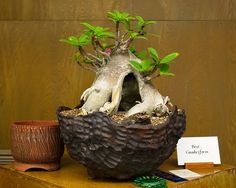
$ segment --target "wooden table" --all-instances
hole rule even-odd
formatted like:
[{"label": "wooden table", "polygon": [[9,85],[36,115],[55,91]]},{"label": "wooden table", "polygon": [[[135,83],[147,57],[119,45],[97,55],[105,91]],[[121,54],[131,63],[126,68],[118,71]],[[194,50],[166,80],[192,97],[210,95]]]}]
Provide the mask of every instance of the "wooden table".
[{"label": "wooden table", "polygon": [[[37,171],[23,172],[19,172],[14,169],[12,164],[6,165],[0,165],[0,188],[46,188],[50,187],[55,188],[63,187],[70,188],[117,188],[135,188],[131,181],[127,182],[121,182],[103,181],[93,180],[89,179],[87,175],[86,168],[79,164],[75,161],[71,159],[66,155],[62,158],[61,169],[53,172]],[[236,168],[232,166],[223,164],[223,165],[216,166],[212,169],[195,170],[195,172],[199,173],[203,176],[197,179],[196,179],[181,183],[175,183],[168,181],[168,187],[193,188],[205,188],[209,187],[220,188],[236,188]],[[181,169],[177,165],[177,159],[171,158],[162,165],[159,169],[166,171],[176,169]]]}]

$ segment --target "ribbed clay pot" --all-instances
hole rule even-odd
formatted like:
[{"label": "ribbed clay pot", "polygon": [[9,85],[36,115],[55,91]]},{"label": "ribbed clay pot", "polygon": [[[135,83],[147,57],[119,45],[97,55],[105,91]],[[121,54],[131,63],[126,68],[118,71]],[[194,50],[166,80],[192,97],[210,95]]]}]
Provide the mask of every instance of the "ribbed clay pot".
[{"label": "ribbed clay pot", "polygon": [[51,120],[53,121],[46,121],[48,120],[43,121],[39,120],[40,121],[22,121],[14,122],[11,126],[11,148],[13,157],[15,161],[14,165],[16,170],[25,171],[34,168],[44,169],[50,171],[57,170],[60,166],[60,159],[63,154],[64,150],[64,145],[60,137],[60,130],[57,121]]},{"label": "ribbed clay pot", "polygon": [[60,107],[57,112],[60,127],[63,140],[66,145],[69,155],[74,159],[86,166],[89,174],[93,178],[105,178],[126,179],[149,174],[156,170],[173,152],[179,139],[185,130],[185,115],[184,111],[174,108],[165,122],[158,125],[147,124],[145,125],[137,123],[126,122],[119,124],[115,122],[108,116],[104,113],[100,112],[96,112],[83,116],[71,117],[73,116],[64,116],[59,112],[70,109],[66,107]]}]

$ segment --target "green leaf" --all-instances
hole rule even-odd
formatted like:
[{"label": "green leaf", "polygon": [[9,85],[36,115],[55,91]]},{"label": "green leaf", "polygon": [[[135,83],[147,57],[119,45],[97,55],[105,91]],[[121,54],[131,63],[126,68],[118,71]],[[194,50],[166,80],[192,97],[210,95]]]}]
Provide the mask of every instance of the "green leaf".
[{"label": "green leaf", "polygon": [[68,37],[67,41],[66,39],[62,39],[59,41],[64,42],[70,44],[74,46],[79,46],[79,39],[78,38],[74,36],[69,36],[71,37]]},{"label": "green leaf", "polygon": [[101,44],[103,49],[105,50],[106,48],[110,48],[114,47],[114,44],[110,45],[105,43],[103,43]]},{"label": "green leaf", "polygon": [[114,33],[110,32],[103,32],[101,35],[105,37],[112,38],[115,36]]},{"label": "green leaf", "polygon": [[174,76],[176,74],[169,72],[169,65],[167,64],[161,64],[160,69],[160,75],[170,76]]},{"label": "green leaf", "polygon": [[139,22],[144,24],[145,23],[144,19],[140,16],[135,16],[135,17],[138,21]]},{"label": "green leaf", "polygon": [[64,39],[61,39],[58,41],[63,42],[73,45],[74,44],[70,44],[72,43],[68,40]]},{"label": "green leaf", "polygon": [[95,27],[85,22],[82,22],[81,25],[83,25],[89,29],[91,30],[95,30]]},{"label": "green leaf", "polygon": [[83,34],[79,37],[79,45],[82,46],[87,45],[91,43],[91,37],[87,35]]},{"label": "green leaf", "polygon": [[130,29],[130,21],[128,20],[129,21],[125,21],[123,22],[126,29],[127,30],[129,31]]},{"label": "green leaf", "polygon": [[103,49],[106,49],[109,45],[105,43],[102,43],[101,45]]},{"label": "green leaf", "polygon": [[140,34],[136,32],[130,32],[130,37],[134,39],[136,37]]},{"label": "green leaf", "polygon": [[166,76],[175,76],[175,74],[174,73],[166,72],[168,73],[162,72],[160,72],[160,75],[163,76],[163,75]]},{"label": "green leaf", "polygon": [[94,62],[88,59],[85,59],[84,62],[86,64],[92,64]]},{"label": "green leaf", "polygon": [[94,36],[95,36],[99,39],[114,38],[115,34],[114,36],[114,33],[106,31],[110,29],[108,28],[97,26],[93,26],[87,23],[80,23],[85,26],[90,30],[85,30],[85,35]]},{"label": "green leaf", "polygon": [[116,23],[119,22],[126,24],[125,22],[129,22],[130,20],[134,19],[133,17],[129,16],[129,14],[125,12],[120,12],[116,10],[112,12],[108,12],[107,15],[109,19]]},{"label": "green leaf", "polygon": [[160,74],[163,73],[168,73],[169,71],[169,65],[167,64],[162,64],[160,67]]},{"label": "green leaf", "polygon": [[142,70],[143,72],[147,72],[151,70],[153,68],[151,62],[148,60],[146,59],[141,62]]},{"label": "green leaf", "polygon": [[168,63],[174,59],[180,54],[176,52],[175,52],[173,53],[172,53],[168,55],[161,59],[160,63],[163,64]]},{"label": "green leaf", "polygon": [[69,36],[68,39],[70,41],[78,41],[78,37],[73,36]]},{"label": "green leaf", "polygon": [[129,50],[133,53],[133,54],[137,52],[137,51],[134,45],[130,46]]},{"label": "green leaf", "polygon": [[63,39],[59,41],[64,42],[65,42],[74,46],[83,46],[91,43],[91,37],[85,34],[82,34],[79,38],[74,36],[67,37],[69,38],[66,40]]},{"label": "green leaf", "polygon": [[129,16],[129,14],[125,12],[121,12],[114,10],[116,11],[110,12],[107,13],[108,19],[113,21],[113,22],[117,24],[118,23],[120,23],[124,24],[126,30],[128,31],[132,30],[130,29],[131,25],[130,27],[130,21],[134,19],[134,17]]},{"label": "green leaf", "polygon": [[139,34],[141,33],[135,32],[129,32],[131,38],[134,39],[147,39],[145,36],[141,35]]},{"label": "green leaf", "polygon": [[80,53],[81,52],[76,52],[74,55],[74,60],[78,62],[82,61],[82,57]]},{"label": "green leaf", "polygon": [[142,72],[142,68],[143,69],[141,65],[138,61],[134,60],[130,60],[130,63],[132,67],[136,70],[140,72]]},{"label": "green leaf", "polygon": [[140,28],[145,24],[145,23],[144,19],[140,16],[135,16],[136,20],[137,18],[138,24],[137,23],[139,29]]},{"label": "green leaf", "polygon": [[114,22],[114,23],[118,22],[116,20],[112,18],[107,18],[110,20]]},{"label": "green leaf", "polygon": [[147,40],[147,37],[143,36],[136,36],[135,39],[143,39]]},{"label": "green leaf", "polygon": [[155,24],[157,22],[153,21],[146,21],[140,16],[135,16],[135,17],[137,21],[137,28],[141,30],[143,30],[143,27],[151,24]]},{"label": "green leaf", "polygon": [[145,25],[156,24],[156,21],[147,21],[146,20]]},{"label": "green leaf", "polygon": [[137,56],[138,58],[142,59],[146,59],[146,55],[147,57],[146,53],[147,55],[146,51],[142,51],[138,53]]},{"label": "green leaf", "polygon": [[159,63],[158,57],[159,59],[158,54],[155,49],[150,47],[151,48],[148,48],[149,53],[151,57],[156,64]]}]

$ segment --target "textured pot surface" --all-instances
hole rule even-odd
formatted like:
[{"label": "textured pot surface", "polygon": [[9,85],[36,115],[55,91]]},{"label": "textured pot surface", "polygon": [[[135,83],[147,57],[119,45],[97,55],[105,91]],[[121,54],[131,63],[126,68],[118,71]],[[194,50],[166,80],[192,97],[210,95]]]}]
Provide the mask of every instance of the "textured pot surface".
[{"label": "textured pot surface", "polygon": [[11,126],[11,146],[12,154],[17,164],[21,163],[34,164],[40,164],[59,163],[62,155],[64,151],[63,143],[60,137],[60,130],[57,121],[38,121],[24,121],[14,122]]},{"label": "textured pot surface", "polygon": [[99,112],[95,112],[85,116],[73,117],[64,117],[59,112],[70,108],[66,107],[61,107],[58,109],[58,118],[63,140],[67,147],[68,152],[72,158],[77,160],[87,167],[89,175],[94,178],[105,178],[128,179],[137,176],[144,175],[150,173],[154,170],[167,159],[168,159],[175,149],[178,140],[185,130],[185,116],[184,112],[175,108],[164,124],[154,126],[150,124],[149,125],[131,124],[119,124],[111,120],[105,113]]}]

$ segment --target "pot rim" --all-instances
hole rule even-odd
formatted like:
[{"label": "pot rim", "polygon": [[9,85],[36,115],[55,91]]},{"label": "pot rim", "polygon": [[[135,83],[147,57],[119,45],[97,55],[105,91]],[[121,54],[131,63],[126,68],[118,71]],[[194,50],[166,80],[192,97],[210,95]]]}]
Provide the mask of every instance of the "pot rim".
[{"label": "pot rim", "polygon": [[[169,123],[171,119],[174,114],[183,114],[181,115],[185,116],[185,111],[181,109],[179,109],[175,104],[172,108],[170,113],[165,122],[161,123],[156,125],[148,124],[144,126],[140,126],[139,124],[132,124],[128,125],[124,123],[118,123],[112,120],[106,113],[102,112],[95,112],[82,116],[65,116],[60,113],[62,111],[67,110],[71,110],[71,108],[63,106],[60,106],[57,110],[57,114],[58,118],[66,119],[74,121],[80,120],[81,118],[85,119],[89,119],[90,118],[96,114],[99,113],[108,118],[112,126],[116,129],[120,127],[126,127],[126,129],[129,129],[134,131],[137,130],[150,130],[148,129],[158,130],[162,129],[169,125]],[[60,125],[60,121],[59,119],[59,123]]]},{"label": "pot rim", "polygon": [[15,121],[11,124],[14,126],[22,126],[37,127],[35,126],[40,127],[52,127],[56,126],[54,127],[58,126],[58,121],[56,120],[22,120],[18,121]]}]

